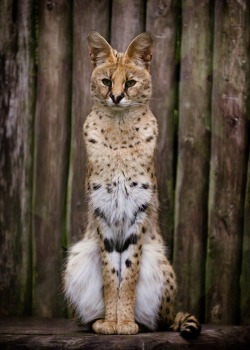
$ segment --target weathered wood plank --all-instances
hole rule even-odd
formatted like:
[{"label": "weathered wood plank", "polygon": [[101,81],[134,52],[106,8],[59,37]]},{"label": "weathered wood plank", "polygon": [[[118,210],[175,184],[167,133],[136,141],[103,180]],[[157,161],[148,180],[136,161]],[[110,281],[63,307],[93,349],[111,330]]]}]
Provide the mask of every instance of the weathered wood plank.
[{"label": "weathered wood plank", "polygon": [[18,2],[5,0],[0,2],[0,126],[0,237],[1,246],[0,263],[0,314],[19,314],[30,312],[31,281],[30,276],[30,243],[32,180],[32,133],[35,83],[34,78],[34,56],[32,50],[34,33],[30,19],[32,15],[32,2],[28,0]]},{"label": "weathered wood plank", "polygon": [[89,332],[85,332],[79,327],[75,326],[73,322],[68,320],[34,320],[30,319],[14,320],[8,320],[0,319],[0,346],[2,350],[9,349],[72,349],[76,350],[79,349],[111,349],[129,349],[133,350],[146,349],[151,350],[155,349],[170,350],[184,349],[207,350],[230,350],[235,349],[248,350],[250,341],[250,327],[231,326],[223,327],[216,327],[204,325],[200,336],[192,340],[186,340],[175,332],[160,332],[142,333],[133,336],[119,335],[97,335]]},{"label": "weathered wood plank", "polygon": [[247,160],[248,124],[247,115],[247,99],[249,95],[248,83],[249,79],[249,9],[250,3],[246,0],[239,2],[217,0],[215,5],[214,52],[213,63],[214,61],[212,111],[212,132],[209,200],[209,229],[206,277],[206,317],[208,322],[232,323],[239,320],[239,280],[241,265],[241,248],[243,224],[242,215],[244,211],[244,193],[246,180]]},{"label": "weathered wood plank", "polygon": [[91,1],[83,0],[76,0],[73,4],[73,75],[72,98],[72,120],[70,170],[68,188],[67,229],[69,242],[75,242],[82,238],[84,230],[86,226],[87,216],[87,201],[84,194],[85,173],[86,169],[85,164],[85,152],[83,144],[82,128],[84,120],[91,110],[92,103],[90,93],[90,78],[92,68],[90,62],[87,41],[87,35],[90,30],[95,30],[108,39],[109,22],[110,14],[110,2],[106,0],[95,0]]},{"label": "weathered wood plank", "polygon": [[210,149],[210,112],[212,43],[211,35],[212,31],[211,1],[185,0],[182,3],[182,28],[181,51],[181,68],[179,90],[179,123],[178,156],[177,178],[176,182],[174,252],[174,265],[180,285],[177,300],[178,309],[195,313],[202,320],[204,316],[205,261],[206,251],[207,213]]},{"label": "weathered wood plank", "polygon": [[33,311],[35,315],[45,316],[49,317],[63,315],[63,299],[60,279],[62,259],[62,250],[61,241],[63,237],[67,179],[67,168],[69,153],[69,125],[71,74],[70,26],[71,10],[70,2],[66,0],[62,0],[55,2],[39,2],[38,16],[39,24],[38,31],[39,35],[38,56],[38,83],[36,108],[35,143],[34,213],[33,224],[34,246],[34,270]]},{"label": "weathered wood plank", "polygon": [[244,229],[242,249],[242,265],[240,281],[241,293],[241,324],[246,324],[250,325],[250,156],[248,162],[248,176],[246,190],[245,200],[244,221]]},{"label": "weathered wood plank", "polygon": [[176,13],[177,9],[176,0],[165,0],[158,2],[152,0],[147,1],[146,20],[146,30],[153,34],[155,41],[151,71],[152,75],[153,91],[153,97],[151,103],[152,110],[157,118],[159,126],[159,134],[156,159],[156,164],[160,204],[160,220],[162,233],[166,240],[171,252],[172,252],[174,200],[173,194],[174,172],[173,168],[174,150],[174,112],[175,90],[175,74],[176,66],[175,55],[176,45],[177,19]]},{"label": "weathered wood plank", "polygon": [[122,1],[116,0],[112,2],[112,10],[111,33],[111,46],[119,52],[124,52],[131,41],[139,34],[144,31],[144,0],[130,0]]}]

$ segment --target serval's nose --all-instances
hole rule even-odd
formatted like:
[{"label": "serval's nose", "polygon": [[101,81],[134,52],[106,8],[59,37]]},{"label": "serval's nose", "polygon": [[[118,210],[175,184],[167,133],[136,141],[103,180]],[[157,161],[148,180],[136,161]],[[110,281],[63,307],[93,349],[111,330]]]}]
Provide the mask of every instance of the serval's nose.
[{"label": "serval's nose", "polygon": [[114,102],[117,106],[122,99],[123,99],[124,95],[124,93],[119,94],[115,94],[111,93],[110,96],[113,102]]}]

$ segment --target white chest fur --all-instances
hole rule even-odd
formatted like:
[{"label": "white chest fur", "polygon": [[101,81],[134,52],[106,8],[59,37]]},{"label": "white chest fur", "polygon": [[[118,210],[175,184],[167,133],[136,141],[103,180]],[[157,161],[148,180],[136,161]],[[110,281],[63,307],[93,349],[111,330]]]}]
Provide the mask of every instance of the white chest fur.
[{"label": "white chest fur", "polygon": [[94,182],[90,195],[90,201],[93,211],[100,215],[106,223],[107,226],[110,227],[110,235],[115,234],[117,238],[120,236],[125,239],[131,228],[139,218],[139,213],[145,211],[150,202],[152,194],[151,184],[147,176],[138,175],[134,178],[133,178],[124,172],[120,173],[119,169],[114,174],[110,175],[108,181],[104,181]]}]

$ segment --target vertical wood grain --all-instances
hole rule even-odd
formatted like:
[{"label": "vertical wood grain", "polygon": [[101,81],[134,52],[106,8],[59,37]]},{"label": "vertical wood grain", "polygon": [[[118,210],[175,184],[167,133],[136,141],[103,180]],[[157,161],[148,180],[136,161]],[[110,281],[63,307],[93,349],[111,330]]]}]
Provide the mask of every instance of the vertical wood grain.
[{"label": "vertical wood grain", "polygon": [[176,0],[162,0],[157,2],[149,0],[147,5],[146,30],[152,33],[155,39],[152,65],[151,69],[153,88],[153,97],[151,103],[152,110],[157,118],[159,127],[159,134],[157,147],[156,164],[160,204],[160,220],[162,233],[166,240],[170,252],[172,252],[173,229],[174,201],[173,193],[174,189],[174,163],[174,107],[175,95],[176,47],[177,17],[176,13],[177,9]]},{"label": "vertical wood grain", "polygon": [[212,118],[211,158],[209,200],[208,243],[206,277],[206,322],[228,323],[239,322],[239,279],[241,267],[241,256],[244,203],[244,193],[246,180],[248,137],[247,100],[249,96],[249,1],[244,0],[239,2],[217,0],[215,4],[215,21],[214,36]]},{"label": "vertical wood grain", "polygon": [[207,227],[207,210],[210,152],[210,111],[212,60],[212,35],[211,1],[183,0],[182,5],[182,27],[181,50],[181,69],[179,89],[179,125],[178,148],[178,160],[176,188],[174,256],[174,265],[180,285],[177,301],[178,309],[194,313],[203,320],[204,314],[204,300],[205,266]]},{"label": "vertical wood grain", "polygon": [[28,0],[18,2],[5,0],[0,2],[0,128],[0,252],[0,315],[19,315],[30,312],[31,295],[30,274],[30,237],[31,215],[32,178],[32,147],[34,94],[35,82],[34,77],[33,38],[34,34],[31,21],[32,13],[32,2]]},{"label": "vertical wood grain", "polygon": [[[98,30],[119,51],[124,51],[133,37],[145,30],[151,31],[155,39],[152,65],[153,93],[151,107],[158,120],[160,133],[157,151],[157,171],[161,207],[160,218],[162,231],[171,252],[174,238],[174,263],[179,283],[178,309],[194,312],[202,318],[204,283],[205,278],[206,322],[237,323],[250,324],[250,289],[250,208],[249,115],[249,67],[250,5],[247,0],[233,1],[164,0],[154,1],[92,0],[24,1],[2,0],[0,4],[0,249],[0,315],[14,315],[31,314],[32,306],[34,315],[58,317],[64,315],[64,307],[60,276],[63,262],[63,249],[82,238],[87,218],[87,199],[84,193],[86,158],[82,135],[82,125],[91,108],[90,83],[91,69],[86,38],[89,30]],[[174,118],[177,85],[176,76],[176,36],[179,24],[179,5],[182,9],[182,34],[179,97],[178,153],[176,153]],[[210,107],[212,116],[211,156],[209,169]],[[212,34],[210,6],[215,10],[215,28]],[[174,206],[175,156],[178,156],[175,201]],[[208,227],[206,272],[204,271],[206,231]],[[211,36],[214,36],[213,58],[211,54]],[[209,104],[211,84],[213,85],[211,108]],[[35,36],[38,40],[38,51],[35,55]],[[210,72],[211,57],[213,61],[213,75]],[[36,83],[36,63],[39,71]],[[35,13],[38,6],[38,18]],[[38,27],[34,27],[37,19]]]},{"label": "vertical wood grain", "polygon": [[90,80],[92,68],[90,62],[87,41],[87,35],[90,30],[95,30],[108,39],[110,12],[110,2],[106,0],[95,0],[91,1],[83,0],[75,0],[73,4],[73,73],[72,96],[72,121],[70,166],[68,187],[67,228],[69,243],[75,242],[82,238],[86,226],[87,216],[87,199],[84,192],[86,165],[86,156],[83,141],[82,129],[84,120],[91,110],[92,104],[90,93]]},{"label": "vertical wood grain", "polygon": [[63,298],[60,279],[62,260],[62,248],[61,241],[63,236],[67,179],[67,171],[70,129],[69,125],[71,73],[71,47],[70,43],[71,23],[71,10],[70,3],[65,0],[55,1],[40,1],[38,17],[39,22],[38,31],[38,82],[36,110],[35,139],[35,157],[33,225],[34,243],[34,270],[33,311],[35,315],[46,317],[59,316],[63,314]]},{"label": "vertical wood grain", "polygon": [[139,34],[144,31],[144,20],[145,22],[144,13],[144,0],[114,0],[112,3],[112,11],[111,34],[111,46],[119,52],[124,52],[131,41]]}]

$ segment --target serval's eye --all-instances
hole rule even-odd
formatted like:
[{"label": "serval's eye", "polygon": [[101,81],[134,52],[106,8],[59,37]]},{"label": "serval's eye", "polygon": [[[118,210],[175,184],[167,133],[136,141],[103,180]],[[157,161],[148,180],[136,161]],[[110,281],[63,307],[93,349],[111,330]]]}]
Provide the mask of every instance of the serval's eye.
[{"label": "serval's eye", "polygon": [[129,88],[135,85],[136,83],[136,81],[134,80],[128,80],[128,82],[127,80],[125,84],[126,88]]},{"label": "serval's eye", "polygon": [[109,79],[103,78],[105,79],[102,79],[103,84],[106,86],[111,87],[112,85],[112,81]]}]

